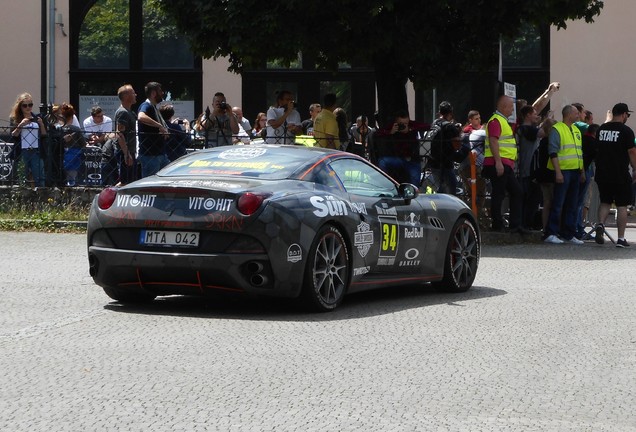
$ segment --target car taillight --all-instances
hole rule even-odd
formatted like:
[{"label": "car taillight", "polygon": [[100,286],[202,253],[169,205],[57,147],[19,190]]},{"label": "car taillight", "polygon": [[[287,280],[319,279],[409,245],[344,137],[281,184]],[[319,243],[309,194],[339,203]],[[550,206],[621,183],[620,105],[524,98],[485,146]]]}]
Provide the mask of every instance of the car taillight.
[{"label": "car taillight", "polygon": [[117,194],[117,189],[113,188],[106,188],[99,194],[97,202],[100,209],[105,210],[110,208],[114,202]]},{"label": "car taillight", "polygon": [[269,197],[269,194],[257,194],[248,192],[243,194],[238,198],[237,207],[238,211],[245,215],[251,215],[259,209],[265,198]]}]

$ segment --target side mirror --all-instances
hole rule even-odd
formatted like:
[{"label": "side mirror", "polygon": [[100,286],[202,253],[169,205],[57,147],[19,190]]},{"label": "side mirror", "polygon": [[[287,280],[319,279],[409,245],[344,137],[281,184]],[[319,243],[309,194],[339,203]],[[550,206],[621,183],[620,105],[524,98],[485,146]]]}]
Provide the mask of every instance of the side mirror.
[{"label": "side mirror", "polygon": [[407,201],[407,203],[418,196],[419,192],[418,188],[414,185],[409,183],[401,183],[398,188],[398,192],[399,196]]}]

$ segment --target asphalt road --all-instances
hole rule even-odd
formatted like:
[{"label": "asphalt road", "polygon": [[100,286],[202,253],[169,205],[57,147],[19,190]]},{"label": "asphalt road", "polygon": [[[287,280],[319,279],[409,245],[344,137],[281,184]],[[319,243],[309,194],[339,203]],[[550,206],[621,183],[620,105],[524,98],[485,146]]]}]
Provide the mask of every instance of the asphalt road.
[{"label": "asphalt road", "polygon": [[88,277],[84,235],[0,232],[0,265],[2,309],[0,323],[0,431],[518,431],[636,431],[636,286],[634,282],[636,247],[621,250],[610,245],[551,245],[537,244],[485,246],[475,287],[463,295],[442,294],[427,287],[392,288],[349,296],[338,311],[328,314],[303,314],[291,303],[274,300],[223,298],[208,299],[166,297],[144,307],[125,307],[112,302]]}]

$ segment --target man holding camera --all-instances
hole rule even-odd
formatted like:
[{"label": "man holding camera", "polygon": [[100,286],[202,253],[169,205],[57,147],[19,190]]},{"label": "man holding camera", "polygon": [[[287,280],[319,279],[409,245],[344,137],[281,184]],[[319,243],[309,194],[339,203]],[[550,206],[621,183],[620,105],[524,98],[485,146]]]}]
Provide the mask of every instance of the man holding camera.
[{"label": "man holding camera", "polygon": [[378,164],[380,169],[391,176],[399,182],[408,182],[416,186],[420,187],[422,169],[419,151],[419,139],[422,133],[430,129],[430,125],[410,120],[409,113],[405,110],[401,110],[395,114],[393,123],[390,124],[390,128],[381,129],[377,135],[378,155]]},{"label": "man holding camera", "polygon": [[296,136],[302,134],[302,130],[300,114],[295,108],[296,105],[294,101],[293,94],[287,90],[282,90],[277,93],[276,107],[270,107],[267,112],[267,129],[266,144],[294,144]]},{"label": "man holding camera", "polygon": [[213,98],[213,110],[206,109],[195,126],[195,130],[206,137],[206,148],[221,146],[233,145],[233,136],[238,136],[239,128],[237,117],[232,111],[231,105],[227,103],[224,93],[216,92]]}]

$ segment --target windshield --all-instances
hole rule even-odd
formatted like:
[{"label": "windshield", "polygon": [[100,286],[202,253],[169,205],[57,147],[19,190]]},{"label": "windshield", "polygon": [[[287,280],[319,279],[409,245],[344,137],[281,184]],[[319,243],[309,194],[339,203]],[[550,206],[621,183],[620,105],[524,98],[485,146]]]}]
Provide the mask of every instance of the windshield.
[{"label": "windshield", "polygon": [[307,162],[307,154],[303,152],[285,151],[277,149],[253,146],[234,146],[224,150],[195,152],[170,164],[159,172],[157,176],[197,176],[201,177],[223,175],[232,175],[236,176],[278,180],[286,179],[301,166]]}]

